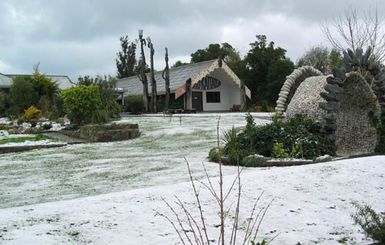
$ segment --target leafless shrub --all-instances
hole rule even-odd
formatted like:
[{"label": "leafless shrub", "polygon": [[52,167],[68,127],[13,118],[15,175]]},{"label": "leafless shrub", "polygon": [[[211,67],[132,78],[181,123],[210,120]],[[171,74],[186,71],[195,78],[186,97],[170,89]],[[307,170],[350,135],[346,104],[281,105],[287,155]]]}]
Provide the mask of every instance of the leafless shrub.
[{"label": "leafless shrub", "polygon": [[[202,165],[205,175],[204,181],[195,179],[191,170],[190,162],[185,158],[191,185],[195,198],[195,205],[198,218],[186,206],[176,195],[175,201],[170,203],[164,199],[163,200],[172,213],[173,217],[160,213],[156,213],[160,216],[165,218],[173,227],[178,236],[181,243],[186,244],[206,245],[215,243],[223,245],[228,244],[232,245],[239,244],[261,244],[255,242],[262,223],[273,200],[263,207],[259,207],[263,193],[261,193],[255,202],[251,210],[250,215],[246,220],[244,233],[242,237],[238,234],[241,219],[240,214],[242,189],[241,178],[241,171],[239,163],[237,167],[237,174],[229,189],[225,190],[223,183],[223,174],[221,161],[219,161],[219,175],[218,190],[207,172],[206,166],[202,162]],[[217,240],[211,238],[211,236],[208,232],[208,226],[200,195],[200,187],[206,188],[210,193],[219,207],[220,229]],[[236,192],[235,207],[233,211],[233,220],[229,219],[230,213],[232,209],[232,204],[228,205],[229,199],[234,190]],[[217,126],[217,141],[218,147],[220,150],[219,127],[220,117]],[[267,241],[263,240],[262,244],[268,244],[275,239],[278,235]],[[230,234],[230,237],[225,237],[226,234]]]}]

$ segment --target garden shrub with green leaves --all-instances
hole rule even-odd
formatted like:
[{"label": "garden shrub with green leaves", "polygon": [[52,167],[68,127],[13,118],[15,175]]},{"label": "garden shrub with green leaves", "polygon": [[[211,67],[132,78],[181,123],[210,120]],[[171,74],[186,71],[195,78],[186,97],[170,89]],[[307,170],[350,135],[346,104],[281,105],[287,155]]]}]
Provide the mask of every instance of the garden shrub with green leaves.
[{"label": "garden shrub with green leaves", "polygon": [[81,125],[93,122],[98,123],[99,118],[97,118],[95,113],[103,108],[102,105],[102,101],[100,95],[99,87],[94,85],[87,86],[83,85],[79,85],[65,90],[60,94],[63,100],[65,111],[68,117],[71,121],[73,123]]},{"label": "garden shrub with green leaves", "polygon": [[124,109],[126,112],[130,112],[133,114],[139,114],[143,112],[143,101],[142,96],[126,96],[124,100]]},{"label": "garden shrub with green leaves", "polygon": [[34,121],[37,122],[42,116],[42,111],[34,106],[30,106],[24,113],[23,118],[26,122],[30,122]]},{"label": "garden shrub with green leaves", "polygon": [[358,203],[354,203],[355,208],[356,206],[357,212],[351,216],[355,223],[361,226],[367,236],[374,240],[380,242],[377,244],[385,244],[385,215],[377,212],[367,205],[361,205]]},{"label": "garden shrub with green leaves", "polygon": [[242,165],[244,161],[241,161],[247,156],[257,154],[265,157],[288,158],[295,158],[314,159],[319,156],[324,155],[335,155],[335,150],[334,143],[326,138],[320,131],[319,125],[312,120],[302,116],[295,117],[287,121],[275,120],[270,124],[258,126],[256,125],[252,116],[249,112],[246,116],[247,124],[244,131],[238,134],[234,128],[225,133],[224,138],[225,147],[221,150],[221,154],[228,157],[230,161],[234,164],[238,162]]},{"label": "garden shrub with green leaves", "polygon": [[4,92],[0,90],[0,117],[4,116],[6,112],[6,110],[9,105],[8,106],[9,100],[9,99],[8,95]]}]

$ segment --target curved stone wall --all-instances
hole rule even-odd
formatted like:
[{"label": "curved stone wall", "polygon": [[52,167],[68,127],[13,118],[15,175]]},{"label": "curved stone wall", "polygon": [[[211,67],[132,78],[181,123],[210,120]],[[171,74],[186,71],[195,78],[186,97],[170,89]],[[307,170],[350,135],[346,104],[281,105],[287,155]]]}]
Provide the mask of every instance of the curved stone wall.
[{"label": "curved stone wall", "polygon": [[321,92],[325,91],[323,87],[327,84],[326,80],[327,76],[314,76],[306,79],[300,84],[290,102],[287,107],[286,114],[286,118],[290,119],[296,115],[305,115],[310,118],[322,124],[323,123],[326,112],[324,109],[320,108],[320,102],[325,102],[327,101],[320,96]]},{"label": "curved stone wall", "polygon": [[285,81],[280,91],[278,100],[276,102],[276,108],[275,108],[277,115],[282,115],[285,110],[287,104],[290,97],[290,95],[294,94],[296,87],[308,77],[313,76],[321,76],[322,74],[320,71],[311,66],[304,66],[294,70],[291,74],[287,76]]}]

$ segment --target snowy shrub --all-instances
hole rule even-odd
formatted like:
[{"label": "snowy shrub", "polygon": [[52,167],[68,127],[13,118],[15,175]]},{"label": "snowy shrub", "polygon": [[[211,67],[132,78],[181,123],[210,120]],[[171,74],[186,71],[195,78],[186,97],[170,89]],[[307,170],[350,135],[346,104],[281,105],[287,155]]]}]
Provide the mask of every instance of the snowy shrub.
[{"label": "snowy shrub", "polygon": [[16,76],[18,77],[14,78],[10,88],[10,97],[12,105],[12,110],[10,110],[10,113],[17,115],[17,114],[21,113],[30,106],[35,104],[37,101],[37,94],[35,90],[31,76]]},{"label": "snowy shrub", "polygon": [[355,223],[361,226],[362,230],[363,229],[367,236],[374,240],[379,242],[379,244],[385,244],[385,215],[376,213],[370,206],[366,205],[361,205],[357,203],[354,203],[354,205],[357,209],[357,210],[356,214],[352,215],[352,217]]},{"label": "snowy shrub", "polygon": [[2,91],[0,91],[0,117],[3,117],[5,114],[7,107],[8,102],[8,98],[7,94]]},{"label": "snowy shrub", "polygon": [[248,167],[257,167],[261,165],[261,164],[265,164],[267,161],[269,159],[263,156],[259,155],[255,154],[257,155],[251,155],[244,158],[242,160],[240,164],[241,166]]},{"label": "snowy shrub", "polygon": [[117,94],[115,89],[116,87],[116,79],[111,77],[112,76],[97,76],[94,80],[94,84],[99,87],[99,90],[103,109],[99,111],[99,116],[103,117],[97,122],[109,121],[112,118],[120,118],[120,114],[121,110],[120,106],[117,102]]},{"label": "snowy shrub", "polygon": [[281,158],[279,159],[289,158],[290,156],[286,149],[284,147],[282,143],[276,142],[273,145],[273,149],[272,154],[274,158]]},{"label": "snowy shrub", "polygon": [[30,106],[26,111],[25,109],[24,115],[23,117],[24,121],[28,122],[32,122],[32,121],[36,122],[38,120],[42,117],[42,111],[34,106]]},{"label": "snowy shrub", "polygon": [[219,162],[220,156],[221,158],[221,153],[219,149],[216,147],[214,148],[213,148],[209,151],[209,155],[208,157],[209,161],[215,162]]},{"label": "snowy shrub", "polygon": [[58,93],[59,89],[57,84],[49,78],[39,72],[38,67],[35,67],[34,73],[32,75],[28,75],[18,76],[14,78],[10,88],[10,92],[11,110],[9,110],[8,114],[14,114],[16,115],[22,112],[29,106],[33,105],[41,108],[43,112],[47,112],[51,110],[53,103],[54,96]]},{"label": "snowy shrub", "polygon": [[143,105],[142,96],[129,96],[125,97],[124,109],[126,112],[130,112],[133,114],[139,114],[143,112]]},{"label": "snowy shrub", "polygon": [[99,87],[94,85],[87,86],[83,85],[74,87],[64,90],[61,94],[64,104],[65,111],[68,117],[71,121],[73,123],[81,125],[93,122],[99,118],[94,117],[96,112],[102,109],[102,102],[100,96]]},{"label": "snowy shrub", "polygon": [[247,124],[243,133],[236,134],[235,130],[231,131],[225,133],[225,145],[222,152],[235,164],[238,157],[241,163],[244,157],[251,155],[258,154],[266,157],[270,157],[287,158],[285,157],[312,159],[322,155],[335,155],[335,148],[333,142],[327,139],[320,131],[320,127],[313,120],[299,116],[293,118],[285,122],[279,120],[275,120],[270,124],[259,126],[255,125],[254,120],[249,113],[246,117]]}]

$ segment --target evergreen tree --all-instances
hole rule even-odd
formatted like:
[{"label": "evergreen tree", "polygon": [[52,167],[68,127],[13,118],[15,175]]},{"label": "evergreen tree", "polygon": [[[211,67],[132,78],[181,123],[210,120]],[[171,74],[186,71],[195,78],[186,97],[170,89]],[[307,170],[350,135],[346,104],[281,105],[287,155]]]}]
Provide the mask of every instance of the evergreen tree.
[{"label": "evergreen tree", "polygon": [[136,64],[136,59],[135,55],[136,51],[136,43],[128,40],[128,36],[124,36],[120,38],[121,48],[121,50],[117,54],[116,64],[118,72],[117,76],[118,78],[122,78],[131,76],[135,75],[134,69]]},{"label": "evergreen tree", "polygon": [[274,42],[267,42],[267,37],[264,35],[256,35],[257,40],[253,43],[250,44],[251,48],[245,58],[243,64],[243,69],[241,77],[252,93],[251,103],[255,103],[260,104],[266,102],[271,106],[275,105],[275,101],[277,100],[279,91],[285,80],[285,77],[293,71],[294,67],[293,62],[285,56],[286,50],[282,48],[274,46]]}]

